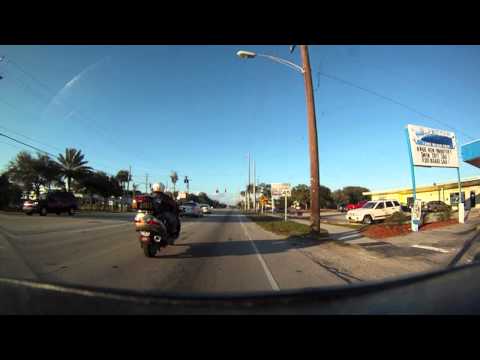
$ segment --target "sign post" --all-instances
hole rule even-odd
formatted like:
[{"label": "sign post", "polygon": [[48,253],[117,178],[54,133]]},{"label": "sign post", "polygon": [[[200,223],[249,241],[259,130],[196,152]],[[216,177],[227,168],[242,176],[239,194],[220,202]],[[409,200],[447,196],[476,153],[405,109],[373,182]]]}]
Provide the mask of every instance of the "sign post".
[{"label": "sign post", "polygon": [[459,200],[458,204],[459,214],[459,222],[464,223],[464,208],[463,199],[461,195],[461,184],[459,168],[459,159],[455,133],[443,130],[433,129],[421,126],[408,124],[406,129],[407,141],[409,152],[412,181],[414,204],[414,210],[417,206],[417,211],[412,211],[412,231],[417,231],[421,221],[421,201],[418,205],[416,198],[415,173],[414,166],[429,167],[457,168],[459,188]]},{"label": "sign post", "polygon": [[287,196],[290,196],[291,189],[291,185],[288,183],[272,183],[271,185],[272,207],[272,214],[274,210],[274,202],[275,198],[279,198],[280,201],[282,196],[285,196],[285,222],[287,219]]},{"label": "sign post", "polygon": [[459,223],[461,223],[463,224],[465,220],[465,216],[464,199],[462,196],[462,190],[461,186],[460,171],[458,167],[457,170],[458,181],[459,191],[459,198],[458,205],[459,219]]},{"label": "sign post", "polygon": [[[411,173],[412,184],[413,198],[413,207],[415,210],[416,202],[416,192],[415,173],[415,169],[413,161],[412,151],[409,134],[409,130],[407,127],[406,131],[406,135],[409,152],[410,165]],[[414,213],[412,210],[411,217],[411,228],[413,232],[418,232],[419,230],[419,225],[418,218],[415,218]]]}]

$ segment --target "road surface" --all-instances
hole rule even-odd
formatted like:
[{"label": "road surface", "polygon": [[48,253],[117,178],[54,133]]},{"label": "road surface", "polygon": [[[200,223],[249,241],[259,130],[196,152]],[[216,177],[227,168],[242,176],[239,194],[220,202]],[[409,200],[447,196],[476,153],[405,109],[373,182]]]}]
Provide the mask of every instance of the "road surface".
[{"label": "road surface", "polygon": [[133,214],[88,215],[78,214],[71,218],[67,215],[29,216],[19,213],[0,213],[0,277],[32,279],[82,285],[130,289],[145,291],[166,291],[196,293],[261,291],[271,291],[346,284],[345,279],[321,266],[305,255],[301,248],[307,246],[282,239],[261,229],[240,213],[230,210],[215,210],[213,214],[197,219],[186,218],[182,222],[182,232],[175,245],[162,249],[155,258],[146,258],[139,244],[132,222]]}]

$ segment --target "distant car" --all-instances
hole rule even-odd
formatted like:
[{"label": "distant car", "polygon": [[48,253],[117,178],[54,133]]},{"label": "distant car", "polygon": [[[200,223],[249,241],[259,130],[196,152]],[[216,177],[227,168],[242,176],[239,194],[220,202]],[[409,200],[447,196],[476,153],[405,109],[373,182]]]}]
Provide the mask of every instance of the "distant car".
[{"label": "distant car", "polygon": [[347,212],[346,219],[353,222],[361,222],[365,224],[371,224],[375,221],[384,219],[392,215],[396,212],[401,210],[401,206],[399,202],[395,200],[388,200],[369,201],[361,208],[354,209]]},{"label": "distant car", "polygon": [[212,207],[206,204],[200,204],[200,208],[202,209],[203,214],[209,214],[211,213],[211,209]]},{"label": "distant car", "polygon": [[361,208],[369,201],[361,201],[355,204],[348,204],[346,207],[346,211],[352,210],[360,208]]},{"label": "distant car", "polygon": [[41,194],[39,199],[36,201],[28,200],[24,202],[22,209],[27,215],[31,215],[34,213],[38,213],[42,216],[45,216],[49,213],[55,213],[59,215],[63,212],[67,213],[71,216],[75,214],[78,209],[78,201],[72,193],[68,192],[54,191],[56,192],[50,192],[46,194]]},{"label": "distant car", "polygon": [[203,216],[203,211],[198,203],[194,202],[187,202],[181,205],[180,206],[180,210],[183,216],[191,216],[198,217]]},{"label": "distant car", "polygon": [[340,204],[339,206],[338,204],[337,210],[340,212],[346,212],[347,210],[346,211],[346,206],[344,204]]},{"label": "distant car", "polygon": [[441,201],[429,201],[431,202],[427,202],[424,207],[424,210],[428,212],[439,212],[451,209],[451,207],[445,203]]}]

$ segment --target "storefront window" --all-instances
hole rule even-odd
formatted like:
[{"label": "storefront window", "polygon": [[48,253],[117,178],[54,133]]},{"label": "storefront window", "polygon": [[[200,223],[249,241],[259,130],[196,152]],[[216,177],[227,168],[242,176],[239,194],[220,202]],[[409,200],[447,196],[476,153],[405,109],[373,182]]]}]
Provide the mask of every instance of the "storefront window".
[{"label": "storefront window", "polygon": [[[450,205],[458,205],[459,199],[459,194],[458,192],[456,193],[451,193],[450,196]],[[465,202],[465,192],[462,192],[462,202]]]}]

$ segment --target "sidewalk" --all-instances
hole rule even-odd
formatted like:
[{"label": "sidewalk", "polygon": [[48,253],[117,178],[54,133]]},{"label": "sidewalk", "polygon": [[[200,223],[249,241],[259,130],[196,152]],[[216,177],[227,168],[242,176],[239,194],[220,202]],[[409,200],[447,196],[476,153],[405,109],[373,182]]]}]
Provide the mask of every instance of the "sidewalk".
[{"label": "sidewalk", "polygon": [[[476,214],[472,212],[465,224],[458,224],[416,233],[383,239],[371,239],[363,236],[358,230],[322,223],[321,227],[329,231],[330,235],[330,241],[304,246],[298,246],[294,251],[299,251],[314,262],[325,268],[334,269],[336,272],[349,275],[353,282],[358,281],[383,280],[387,278],[402,276],[444,268],[457,258],[464,248],[465,244],[469,244],[477,233],[477,226],[480,226],[480,212]],[[474,243],[459,263],[467,263],[476,253],[476,249],[480,250],[480,246]],[[289,219],[296,222],[309,225],[309,220]]]}]

